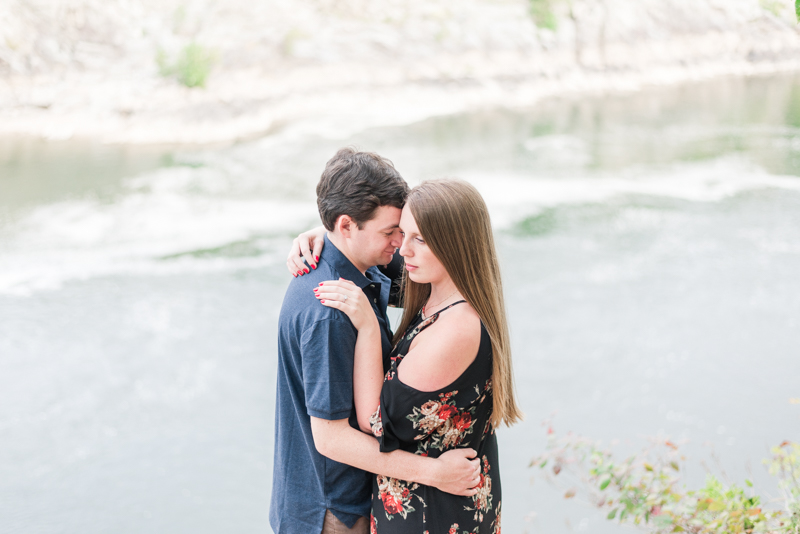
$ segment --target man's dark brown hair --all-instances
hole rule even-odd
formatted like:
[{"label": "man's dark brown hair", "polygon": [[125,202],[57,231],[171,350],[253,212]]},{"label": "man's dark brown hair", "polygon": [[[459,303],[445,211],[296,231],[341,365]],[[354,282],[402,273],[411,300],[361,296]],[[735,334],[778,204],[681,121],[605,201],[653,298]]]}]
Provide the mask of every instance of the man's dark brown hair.
[{"label": "man's dark brown hair", "polygon": [[327,163],[316,189],[318,209],[324,226],[327,230],[332,231],[338,218],[342,215],[348,215],[357,225],[360,230],[364,223],[371,219],[378,207],[387,206],[402,208],[409,193],[409,187],[390,161],[374,153],[360,152],[353,148],[347,147],[339,150]]}]

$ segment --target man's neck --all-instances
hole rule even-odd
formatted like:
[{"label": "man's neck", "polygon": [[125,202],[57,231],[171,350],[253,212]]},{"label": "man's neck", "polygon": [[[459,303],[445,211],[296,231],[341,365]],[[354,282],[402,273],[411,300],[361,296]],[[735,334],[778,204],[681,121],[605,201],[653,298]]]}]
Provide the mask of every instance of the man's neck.
[{"label": "man's neck", "polygon": [[365,275],[366,270],[372,266],[364,266],[355,260],[352,252],[349,247],[346,239],[336,232],[328,231],[327,236],[329,240],[361,273]]}]

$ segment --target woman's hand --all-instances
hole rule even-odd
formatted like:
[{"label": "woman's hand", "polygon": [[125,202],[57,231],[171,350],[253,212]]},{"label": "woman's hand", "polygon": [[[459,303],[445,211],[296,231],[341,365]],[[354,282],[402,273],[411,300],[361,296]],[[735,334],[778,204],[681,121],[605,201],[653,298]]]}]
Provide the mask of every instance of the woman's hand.
[{"label": "woman's hand", "polygon": [[311,272],[305,262],[314,269],[316,269],[324,243],[324,238],[326,231],[323,225],[302,233],[294,239],[286,263],[287,267],[292,274],[296,277]]},{"label": "woman's hand", "polygon": [[351,281],[340,278],[338,281],[324,281],[314,291],[317,298],[325,306],[341,310],[349,317],[353,325],[359,332],[365,329],[378,327],[377,318],[368,298],[361,289]]}]

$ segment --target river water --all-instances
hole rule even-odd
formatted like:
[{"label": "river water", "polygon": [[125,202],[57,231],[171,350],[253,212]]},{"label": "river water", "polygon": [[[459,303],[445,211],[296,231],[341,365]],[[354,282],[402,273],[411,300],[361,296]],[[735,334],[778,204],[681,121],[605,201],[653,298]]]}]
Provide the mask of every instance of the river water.
[{"label": "river water", "polygon": [[750,477],[762,492],[775,494],[775,485],[760,463],[772,445],[800,436],[800,370],[800,76],[789,75],[758,79],[727,79],[619,95],[547,100],[529,109],[483,111],[388,127],[371,127],[356,116],[345,124],[323,119],[290,125],[262,139],[230,147],[201,149],[116,147],[77,142],[0,140],[0,533],[266,533],[272,466],[277,314],[289,277],[283,263],[292,235],[317,223],[313,189],[327,158],[341,145],[353,144],[388,156],[412,185],[428,177],[457,176],[475,183],[489,204],[498,238],[512,332],[517,384],[526,422],[500,432],[504,530],[511,533],[622,532],[604,514],[548,485],[527,462],[545,446],[542,420],[552,417],[556,433],[570,431],[618,445],[620,454],[643,447],[653,435],[685,442],[687,485],[701,483],[707,468],[738,482]]}]

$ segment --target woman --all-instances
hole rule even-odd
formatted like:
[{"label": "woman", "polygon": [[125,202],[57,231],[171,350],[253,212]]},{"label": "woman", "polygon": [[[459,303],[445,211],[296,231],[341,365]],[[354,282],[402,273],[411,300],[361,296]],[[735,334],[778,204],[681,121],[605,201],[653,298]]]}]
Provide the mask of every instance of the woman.
[{"label": "woman", "polygon": [[399,222],[404,241],[399,252],[405,259],[404,310],[388,370],[384,373],[377,319],[361,289],[346,280],[323,282],[315,291],[322,304],[346,312],[358,331],[354,367],[354,396],[359,427],[379,439],[383,452],[399,449],[435,457],[450,449],[470,447],[478,451],[482,468],[476,496],[464,497],[444,493],[434,488],[378,475],[373,482],[372,533],[486,534],[500,531],[501,500],[497,443],[494,430],[500,423],[512,424],[522,418],[514,397],[508,329],[505,316],[501,281],[488,212],[480,194],[468,183],[455,180],[426,181],[411,191]]}]

